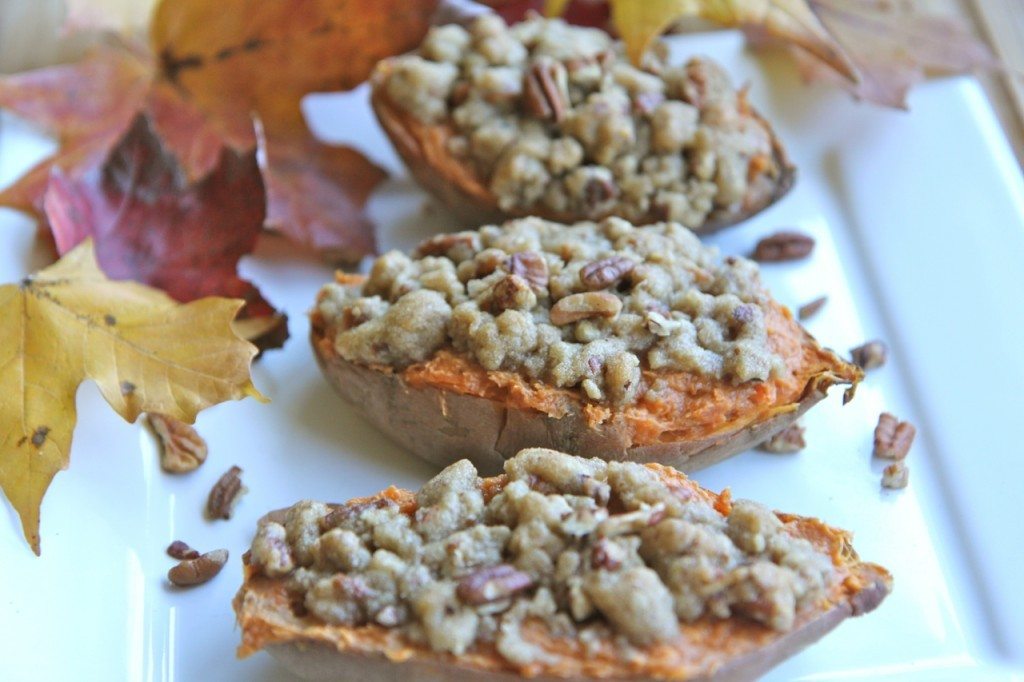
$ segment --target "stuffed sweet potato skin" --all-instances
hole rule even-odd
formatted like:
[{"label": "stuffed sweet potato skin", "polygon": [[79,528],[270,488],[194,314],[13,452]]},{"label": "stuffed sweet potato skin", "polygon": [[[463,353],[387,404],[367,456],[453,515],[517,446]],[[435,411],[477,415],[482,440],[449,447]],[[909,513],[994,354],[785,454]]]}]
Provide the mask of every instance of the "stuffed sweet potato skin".
[{"label": "stuffed sweet potato skin", "polygon": [[[402,373],[386,368],[372,368],[339,358],[323,328],[314,324],[311,339],[314,352],[322,371],[337,393],[359,413],[403,448],[440,467],[462,458],[470,459],[482,472],[497,473],[504,461],[525,447],[544,447],[577,455],[614,460],[663,463],[685,472],[698,470],[755,446],[791,424],[826,395],[828,388],[837,383],[857,382],[859,375],[849,366],[835,358],[834,369],[823,369],[808,377],[797,401],[775,406],[766,414],[751,415],[746,421],[734,422],[712,433],[696,438],[680,438],[645,444],[634,444],[629,425],[620,412],[600,423],[593,423],[578,403],[557,416],[487,398],[431,386],[411,385]],[[804,342],[818,349],[816,342],[805,334]]]},{"label": "stuffed sweet potato skin", "polygon": [[[323,624],[308,616],[295,614],[283,580],[268,579],[247,563],[244,583],[233,602],[243,639],[238,651],[243,657],[264,649],[295,673],[307,679],[384,681],[503,680],[530,679],[548,681],[615,679],[714,682],[752,680],[824,636],[846,618],[865,614],[877,608],[892,589],[892,576],[881,566],[860,561],[850,543],[850,534],[814,519],[779,513],[777,517],[797,535],[829,554],[838,576],[826,598],[799,614],[792,630],[782,633],[741,617],[718,620],[705,617],[693,623],[680,623],[680,641],[648,647],[639,659],[625,660],[611,648],[588,654],[582,648],[547,639],[560,653],[557,662],[532,666],[527,670],[516,670],[490,648],[481,646],[459,657],[432,652],[427,646],[405,640],[399,632],[376,625],[353,627]],[[728,496],[708,492],[666,466],[648,465],[662,476],[707,498],[717,507],[730,504]],[[347,505],[364,505],[385,497],[398,504],[407,515],[416,510],[414,493],[390,487],[376,496],[352,500]],[[483,480],[485,495],[496,493],[506,481],[503,476]],[[538,630],[541,642],[548,635]]]},{"label": "stuffed sweet potato skin", "polygon": [[[385,60],[379,64],[371,82],[371,104],[379,123],[414,178],[467,227],[520,217],[535,216],[558,222],[573,223],[582,220],[599,220],[616,214],[578,215],[553,211],[539,204],[528,209],[503,210],[499,208],[497,199],[471,167],[448,151],[446,144],[453,131],[445,124],[426,124],[394,105],[388,98],[383,85],[392,66]],[[692,229],[699,234],[709,234],[742,222],[773,205],[791,190],[796,180],[796,169],[789,159],[784,147],[767,121],[754,109],[750,115],[771,134],[773,159],[780,172],[771,182],[765,181],[752,184],[746,197],[736,209],[716,211],[702,224]],[[638,225],[657,222],[665,218],[653,211],[642,219],[631,221]]]}]

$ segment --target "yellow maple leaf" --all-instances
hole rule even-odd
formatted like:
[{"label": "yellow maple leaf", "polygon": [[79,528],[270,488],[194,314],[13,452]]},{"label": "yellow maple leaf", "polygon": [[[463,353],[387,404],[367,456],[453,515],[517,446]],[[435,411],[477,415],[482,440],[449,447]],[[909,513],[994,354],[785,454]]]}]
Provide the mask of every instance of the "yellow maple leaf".
[{"label": "yellow maple leaf", "polygon": [[90,239],[74,249],[55,264],[18,283],[0,286],[0,486],[21,519],[25,537],[38,555],[40,503],[54,475],[67,466],[76,417],[75,394],[83,380],[92,379],[113,409],[131,423],[143,412],[160,413],[191,424],[200,410],[227,400],[249,397],[265,400],[251,382],[250,367],[257,348],[236,335],[230,324],[243,304],[241,300],[211,297],[181,305],[160,291],[135,283],[108,280],[98,267]]}]

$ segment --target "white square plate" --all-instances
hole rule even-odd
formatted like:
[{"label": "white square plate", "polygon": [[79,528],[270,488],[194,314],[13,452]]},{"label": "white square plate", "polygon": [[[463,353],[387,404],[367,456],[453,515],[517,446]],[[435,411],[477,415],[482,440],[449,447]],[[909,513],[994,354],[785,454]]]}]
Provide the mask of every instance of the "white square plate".
[{"label": "white square plate", "polygon": [[[843,352],[869,338],[883,338],[892,348],[888,366],[870,373],[852,404],[841,409],[838,392],[807,416],[808,449],[792,457],[748,452],[694,476],[702,484],[851,529],[862,557],[886,565],[895,576],[895,591],[875,614],[845,623],[834,633],[770,673],[770,679],[1007,679],[1024,664],[1024,583],[1017,578],[1024,528],[1016,502],[1024,493],[1024,458],[1008,427],[1020,422],[1024,366],[1024,182],[978,84],[967,78],[931,82],[914,91],[910,114],[857,105],[840,93],[803,87],[784,59],[752,59],[733,32],[672,39],[677,60],[695,51],[711,55],[752,86],[751,98],[774,124],[801,170],[796,187],[778,206],[713,240],[726,253],[748,253],[758,238],[780,227],[797,227],[818,239],[814,256],[805,262],[765,265],[764,277],[779,300],[794,307],[827,293],[828,305],[808,326],[822,342]],[[321,378],[308,347],[305,312],[331,271],[278,239],[268,236],[241,270],[291,316],[291,339],[284,350],[269,353],[255,366],[255,383],[274,401],[269,406],[250,401],[221,405],[200,416],[198,427],[210,444],[210,461],[191,475],[173,477],[160,472],[154,445],[141,427],[120,422],[90,384],[81,390],[71,469],[57,477],[43,505],[41,559],[30,554],[9,505],[0,524],[0,679],[263,680],[290,678],[264,653],[240,662],[233,656],[239,637],[229,602],[240,583],[240,557],[261,514],[304,498],[340,501],[394,484],[415,488],[434,473],[349,412]],[[408,178],[368,111],[363,91],[309,98],[307,113],[325,139],[352,142],[394,173],[370,204],[383,247],[407,248],[446,225],[445,217]],[[870,459],[872,429],[882,409],[913,421],[920,431],[909,460],[911,483],[905,491],[882,491],[879,464]],[[212,583],[185,592],[167,586],[165,546],[177,538],[203,549],[229,547],[232,561]],[[0,282],[15,281],[48,262],[28,218],[0,211]],[[0,134],[0,184],[6,184],[53,146],[9,115]],[[242,466],[249,491],[229,522],[205,522],[200,511],[212,482],[233,463]]]}]

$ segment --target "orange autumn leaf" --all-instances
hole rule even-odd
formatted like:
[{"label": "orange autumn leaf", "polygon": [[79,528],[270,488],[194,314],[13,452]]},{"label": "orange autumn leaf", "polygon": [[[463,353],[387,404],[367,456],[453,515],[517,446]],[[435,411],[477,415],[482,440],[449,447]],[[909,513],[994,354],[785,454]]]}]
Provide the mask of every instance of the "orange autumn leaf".
[{"label": "orange autumn leaf", "polygon": [[386,174],[357,151],[317,141],[308,129],[300,109],[301,99],[310,92],[350,89],[365,80],[379,59],[411,49],[423,39],[437,0],[391,0],[369,3],[352,0],[308,0],[300,4],[236,0],[213,4],[200,0],[163,1],[156,9],[151,30],[152,50],[158,55],[165,78],[186,91],[212,116],[227,119],[254,112],[263,126],[263,167],[267,190],[268,226],[336,261],[353,262],[376,249],[371,226],[363,214],[364,202]]},{"label": "orange autumn leaf", "polygon": [[269,128],[301,124],[300,99],[310,92],[347,90],[363,82],[381,58],[413,49],[423,38],[438,0],[304,0],[298,3],[257,0],[226,0],[214,3],[203,0],[166,0],[157,7],[150,30],[151,47],[168,79],[188,91],[205,110],[255,111]]}]

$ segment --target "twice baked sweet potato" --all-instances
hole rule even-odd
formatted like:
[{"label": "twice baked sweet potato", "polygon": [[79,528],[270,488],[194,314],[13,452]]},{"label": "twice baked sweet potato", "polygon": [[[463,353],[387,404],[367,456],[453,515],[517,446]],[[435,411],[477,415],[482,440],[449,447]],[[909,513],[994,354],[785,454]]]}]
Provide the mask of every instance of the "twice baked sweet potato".
[{"label": "twice baked sweet potato", "polygon": [[680,67],[668,64],[665,49],[653,49],[637,69],[605,33],[538,17],[508,27],[493,13],[478,17],[467,29],[453,25],[434,28],[416,53],[382,61],[371,80],[371,102],[379,122],[417,181],[469,225],[533,215],[564,222],[619,216],[639,224],[673,219],[702,234],[732,225],[763,210],[788,192],[796,173],[773,129],[747,101],[745,89],[736,90],[720,67],[709,59],[695,58]]},{"label": "twice baked sweet potato", "polygon": [[826,634],[845,618],[874,610],[891,590],[892,578],[883,567],[859,561],[847,533],[813,519],[772,512],[759,505],[706,491],[669,467],[573,458],[553,451],[532,449],[507,461],[505,475],[480,480],[467,460],[450,466],[416,493],[393,488],[337,506],[306,501],[262,518],[251,551],[245,555],[245,580],[233,603],[242,632],[241,657],[264,649],[304,678],[343,680],[580,680],[603,679],[724,681],[753,679]]},{"label": "twice baked sweet potato", "polygon": [[565,226],[533,218],[437,237],[424,243],[412,259],[395,251],[378,258],[368,278],[345,275],[323,289],[312,317],[312,345],[330,384],[360,413],[409,451],[443,467],[458,456],[470,458],[482,471],[494,472],[519,449],[538,446],[604,458],[662,462],[690,472],[766,440],[823,398],[831,384],[857,382],[863,373],[822,347],[761,286],[756,265],[741,258],[720,258],[680,225],[668,223],[636,228],[619,219]]}]

